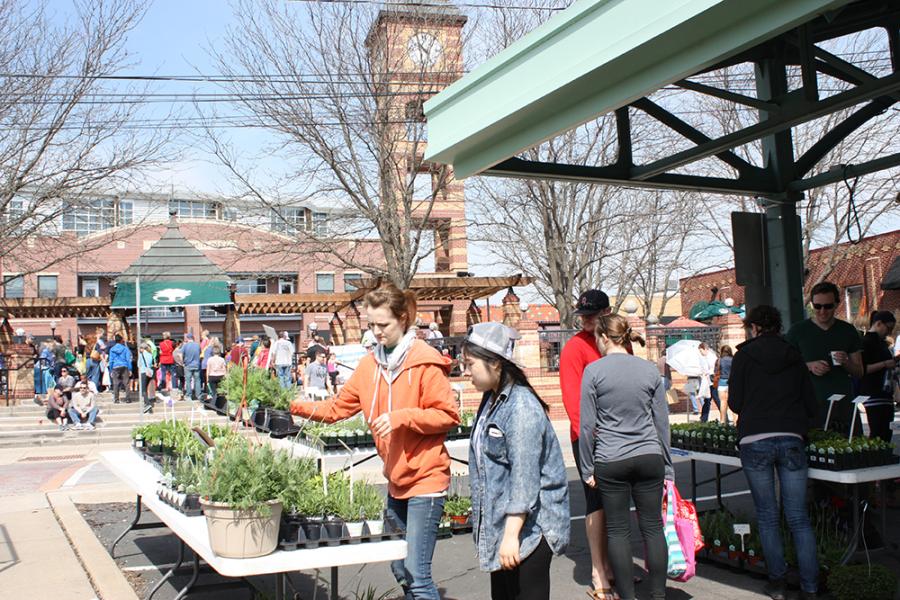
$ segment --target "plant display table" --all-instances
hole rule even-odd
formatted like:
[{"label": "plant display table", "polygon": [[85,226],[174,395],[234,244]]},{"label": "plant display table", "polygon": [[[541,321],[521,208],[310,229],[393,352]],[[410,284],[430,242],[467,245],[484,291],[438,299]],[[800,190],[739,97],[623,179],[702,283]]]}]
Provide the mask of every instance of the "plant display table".
[{"label": "plant display table", "polygon": [[[672,457],[683,457],[691,460],[691,498],[696,505],[697,499],[697,486],[715,481],[716,485],[716,498],[720,508],[725,508],[722,499],[721,479],[738,472],[742,471],[740,459],[737,457],[671,448]],[[851,510],[852,522],[852,531],[858,531],[860,522],[860,485],[865,483],[890,481],[900,477],[900,463],[882,466],[843,470],[839,471],[813,468],[808,469],[809,479],[846,485],[850,487],[854,509]],[[697,461],[715,464],[716,474],[714,479],[697,482],[696,467]],[[883,508],[880,512],[880,534],[887,548],[886,512]],[[882,507],[886,506],[885,485],[880,485],[880,499]],[[858,539],[854,537],[853,546],[848,552],[848,557],[855,551]],[[721,469],[722,465],[736,468],[723,474]]]},{"label": "plant display table", "polygon": [[147,597],[149,599],[162,584],[182,565],[185,544],[193,551],[193,574],[187,585],[179,591],[176,600],[185,597],[195,585],[199,577],[200,559],[224,577],[239,578],[270,574],[276,574],[275,600],[284,600],[285,574],[301,570],[331,568],[331,599],[338,598],[338,567],[381,561],[388,561],[405,558],[407,551],[407,541],[396,540],[354,545],[333,546],[287,551],[277,550],[273,553],[259,558],[241,559],[222,558],[214,554],[210,546],[205,516],[187,516],[160,500],[156,494],[156,487],[161,473],[131,450],[101,452],[101,460],[114,474],[131,488],[137,495],[137,516],[126,532],[134,527],[140,515],[142,505],[150,509],[180,540],[179,557],[172,569],[164,575]]}]

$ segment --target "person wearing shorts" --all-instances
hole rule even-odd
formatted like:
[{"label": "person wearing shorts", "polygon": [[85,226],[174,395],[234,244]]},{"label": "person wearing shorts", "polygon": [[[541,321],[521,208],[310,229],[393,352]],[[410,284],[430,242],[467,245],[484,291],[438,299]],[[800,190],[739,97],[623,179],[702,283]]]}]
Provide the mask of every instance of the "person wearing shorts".
[{"label": "person wearing shorts", "polygon": [[[570,437],[576,464],[581,464],[579,453],[580,403],[583,372],[587,365],[603,357],[597,347],[594,331],[598,317],[611,312],[608,295],[595,288],[581,294],[575,307],[575,314],[580,317],[582,330],[575,335],[566,343],[561,352],[559,364],[560,381],[563,403],[570,421]],[[598,489],[590,487],[582,480],[585,502],[585,530],[591,557],[592,590],[588,593],[601,600],[614,597],[611,592],[612,570],[608,562],[607,535],[601,497]]]}]

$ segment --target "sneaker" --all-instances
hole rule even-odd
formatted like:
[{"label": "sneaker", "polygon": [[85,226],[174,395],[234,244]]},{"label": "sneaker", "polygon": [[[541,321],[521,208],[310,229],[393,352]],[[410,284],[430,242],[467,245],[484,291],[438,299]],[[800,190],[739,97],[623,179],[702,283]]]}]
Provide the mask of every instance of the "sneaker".
[{"label": "sneaker", "polygon": [[84,425],[80,423],[73,425],[72,429],[76,430],[80,430],[84,429]]},{"label": "sneaker", "polygon": [[143,412],[146,413],[153,413],[153,405],[151,404],[145,404],[143,408]]},{"label": "sneaker", "polygon": [[59,425],[58,426],[58,430],[62,432],[67,430],[67,426],[65,424],[61,424]]},{"label": "sneaker", "polygon": [[92,424],[89,423],[84,426],[84,429],[91,431],[95,430],[95,426]]},{"label": "sneaker", "polygon": [[766,585],[764,589],[764,593],[774,600],[786,600],[786,585],[783,579],[777,580],[770,580]]}]

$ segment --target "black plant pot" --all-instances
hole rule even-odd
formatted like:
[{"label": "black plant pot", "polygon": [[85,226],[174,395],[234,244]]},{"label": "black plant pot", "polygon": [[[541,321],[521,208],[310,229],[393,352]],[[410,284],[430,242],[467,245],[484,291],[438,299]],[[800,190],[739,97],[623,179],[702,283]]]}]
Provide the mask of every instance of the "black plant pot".
[{"label": "black plant pot", "polygon": [[321,519],[314,519],[308,518],[301,521],[301,528],[306,539],[308,548],[313,548],[317,547],[322,539],[323,529],[323,524]]},{"label": "black plant pot", "polygon": [[328,518],[322,523],[322,528],[325,538],[330,545],[336,545],[342,537],[345,537],[344,532],[344,520],[337,518]]},{"label": "black plant pot", "polygon": [[282,435],[294,427],[293,419],[290,412],[272,409],[268,409],[268,421],[267,426],[270,432],[277,435]]},{"label": "black plant pot", "polygon": [[269,432],[269,413],[267,408],[263,407],[258,407],[251,415],[251,421],[253,425],[258,431],[265,432]]}]

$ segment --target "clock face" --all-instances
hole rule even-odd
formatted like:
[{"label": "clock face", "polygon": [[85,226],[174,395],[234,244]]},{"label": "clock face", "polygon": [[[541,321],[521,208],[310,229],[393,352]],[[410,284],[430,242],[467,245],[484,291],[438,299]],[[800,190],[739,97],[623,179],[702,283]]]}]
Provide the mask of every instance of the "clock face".
[{"label": "clock face", "polygon": [[441,56],[443,50],[441,44],[435,36],[427,33],[419,33],[410,38],[408,44],[408,54],[410,58],[417,66],[424,67],[432,67],[437,63]]}]

